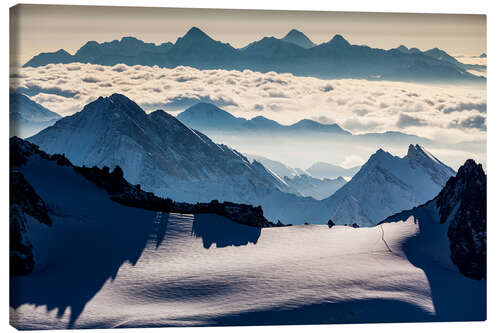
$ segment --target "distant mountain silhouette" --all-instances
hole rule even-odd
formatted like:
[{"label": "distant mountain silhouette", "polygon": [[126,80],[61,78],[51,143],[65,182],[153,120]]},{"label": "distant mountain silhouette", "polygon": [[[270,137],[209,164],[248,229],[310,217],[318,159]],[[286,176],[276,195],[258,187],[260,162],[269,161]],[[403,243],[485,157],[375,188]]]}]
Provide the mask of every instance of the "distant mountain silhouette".
[{"label": "distant mountain silhouette", "polygon": [[281,38],[281,40],[287,42],[295,44],[303,48],[310,48],[316,46],[316,44],[311,41],[305,34],[300,31],[297,30],[297,29],[293,29],[289,31],[285,37]]},{"label": "distant mountain silhouette", "polygon": [[277,122],[261,116],[255,117],[249,120],[242,118],[238,118],[210,103],[198,103],[177,115],[177,119],[187,126],[201,131],[208,130],[241,132],[242,131],[268,131],[270,130],[282,132],[291,132],[295,133],[305,131],[309,131],[317,133],[330,133],[346,135],[351,135],[351,133],[343,129],[338,124],[324,124],[308,119],[304,119],[292,125],[283,125]]},{"label": "distant mountain silhouette", "polygon": [[[370,133],[354,135],[337,124],[323,124],[310,119],[303,119],[291,125],[283,125],[275,121],[262,116],[258,116],[248,120],[244,118],[235,117],[230,113],[210,103],[198,103],[178,114],[177,119],[181,121],[184,125],[209,135],[226,132],[240,135],[256,133],[265,134],[272,134],[273,136],[284,135],[292,135],[295,137],[304,136],[304,139],[313,135],[323,135],[334,136],[337,138],[346,138],[350,140],[358,140],[357,142],[363,142],[374,141],[382,143],[390,143],[396,141],[402,144],[409,144],[413,142],[424,144],[431,144],[431,140],[417,136],[395,131],[390,131],[382,133]],[[353,176],[345,174],[340,174],[332,178],[340,176]]]},{"label": "distant mountain silhouette", "polygon": [[22,94],[11,90],[9,95],[10,105],[9,113],[10,119],[10,136],[14,136],[25,137],[33,135],[45,128],[54,124],[57,120],[62,119],[60,115],[51,111]]},{"label": "distant mountain silhouette", "polygon": [[408,49],[402,45],[396,49],[386,50],[350,44],[345,38],[337,34],[329,41],[316,46],[302,33],[294,29],[281,39],[273,37],[266,37],[238,50],[229,44],[214,40],[198,28],[193,27],[173,44],[169,42],[158,45],[144,42],[133,37],[126,37],[111,42],[99,43],[90,40],[73,55],[63,50],[36,55],[26,63],[23,67],[36,67],[54,63],[65,63],[76,62],[106,65],[115,65],[121,63],[129,65],[157,65],[161,67],[172,68],[181,65],[204,69],[250,70],[262,72],[274,71],[280,73],[286,72],[301,76],[313,76],[321,78],[351,78],[415,81],[431,81],[481,80],[485,79],[468,73],[465,66],[442,50],[434,49],[423,52],[417,49]]}]

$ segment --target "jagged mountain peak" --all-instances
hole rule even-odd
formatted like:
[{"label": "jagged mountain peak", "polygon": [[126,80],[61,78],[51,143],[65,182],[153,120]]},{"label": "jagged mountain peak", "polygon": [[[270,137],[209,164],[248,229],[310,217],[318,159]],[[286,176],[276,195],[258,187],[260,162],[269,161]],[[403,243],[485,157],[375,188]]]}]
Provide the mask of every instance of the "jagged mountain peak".
[{"label": "jagged mountain peak", "polygon": [[328,42],[331,44],[332,44],[337,47],[347,47],[352,45],[342,36],[343,35],[337,34]]},{"label": "jagged mountain peak", "polygon": [[373,161],[379,161],[382,159],[391,158],[395,157],[392,154],[385,150],[381,148],[379,148],[375,153],[371,155],[368,161],[372,160]]},{"label": "jagged mountain peak", "polygon": [[476,163],[473,159],[468,159],[464,164],[464,165],[460,167],[457,173],[457,178],[463,177],[466,178],[474,177],[477,178],[481,178],[485,176],[485,174],[481,164],[480,163]]},{"label": "jagged mountain peak", "polygon": [[410,143],[406,157],[411,163],[418,163],[430,167],[438,165],[445,167],[447,174],[451,175],[455,173],[454,170],[447,166],[438,159],[431,153],[422,146],[418,144],[414,145]]},{"label": "jagged mountain peak", "polygon": [[[410,156],[401,158],[379,148],[345,186],[328,199],[332,207],[343,207],[338,212],[351,209],[345,198],[351,196],[363,204],[359,214],[354,211],[350,214],[352,221],[362,226],[369,226],[397,211],[417,206],[435,197],[454,173],[452,169],[435,159],[420,146],[413,145],[409,146]],[[362,216],[369,217],[362,219],[362,224],[355,221]],[[339,217],[346,218],[347,216],[339,213]]]},{"label": "jagged mountain peak", "polygon": [[131,118],[136,120],[143,119],[146,115],[145,111],[141,107],[124,95],[115,93],[106,97],[101,96],[92,102],[86,105],[82,110],[70,117],[89,118],[85,116],[88,114],[102,114],[109,118],[110,123],[118,119],[121,115],[125,114]]},{"label": "jagged mountain peak", "polygon": [[288,42],[295,44],[304,48],[310,48],[316,45],[303,33],[300,31],[296,29],[292,29],[280,40]]},{"label": "jagged mountain peak", "polygon": [[212,39],[208,35],[199,28],[197,27],[193,27],[188,30],[188,32],[180,39],[185,40],[193,40],[208,39]]},{"label": "jagged mountain peak", "polygon": [[414,144],[410,144],[408,149],[407,156],[410,159],[427,158],[437,162],[439,162],[436,157],[435,157],[428,151],[425,148],[418,144],[412,145]]}]

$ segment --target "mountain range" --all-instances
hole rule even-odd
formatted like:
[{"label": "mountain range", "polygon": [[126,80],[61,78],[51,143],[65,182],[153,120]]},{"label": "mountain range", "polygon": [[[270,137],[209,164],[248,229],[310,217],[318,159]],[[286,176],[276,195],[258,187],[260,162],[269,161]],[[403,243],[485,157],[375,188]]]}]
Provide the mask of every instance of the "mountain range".
[{"label": "mountain range", "polygon": [[406,217],[369,228],[354,228],[347,226],[308,225],[273,228],[244,223],[247,218],[265,222],[260,208],[228,203],[182,204],[159,198],[124,180],[121,168],[75,167],[64,155],[49,155],[23,139],[11,138],[10,143],[10,301],[10,324],[18,329],[68,329],[154,327],[159,326],[261,325],[404,322],[429,321],[477,321],[486,319],[486,265],[485,244],[486,182],[482,170],[470,160],[448,182],[435,201],[444,222],[428,219],[422,214],[416,219]]},{"label": "mountain range", "polygon": [[162,111],[157,111],[147,114],[135,103],[123,95],[113,94],[112,96],[98,99],[84,107],[82,111],[63,119],[28,139],[49,153],[64,153],[75,165],[106,166],[112,168],[118,164],[123,170],[126,179],[133,184],[139,183],[143,188],[156,194],[179,201],[194,202],[208,201],[215,199],[233,201],[254,202],[271,191],[279,189],[288,190],[285,183],[257,162],[250,163],[242,154],[224,145],[216,144],[200,132],[188,128],[174,117]]},{"label": "mountain range", "polygon": [[262,116],[258,116],[248,120],[244,118],[235,117],[230,113],[210,103],[197,103],[177,115],[177,118],[186,125],[190,127],[204,132],[221,131],[234,132],[271,131],[274,133],[292,133],[296,134],[303,131],[319,133],[324,133],[346,135],[351,135],[351,133],[343,129],[338,124],[324,124],[308,119],[303,119],[298,122],[291,125],[283,125],[275,121]]},{"label": "mountain range", "polygon": [[394,49],[401,52],[409,54],[422,54],[433,58],[439,60],[445,61],[451,63],[464,70],[473,70],[486,71],[486,65],[470,64],[464,64],[459,61],[455,58],[443,50],[438,48],[434,48],[424,51],[417,48],[413,48],[409,49],[404,45],[400,45],[400,46]]},{"label": "mountain range", "polygon": [[251,162],[241,153],[222,144],[215,144],[211,139],[200,132],[188,128],[174,117],[162,111],[147,114],[136,104],[125,96],[116,94],[105,98],[101,97],[85,106],[82,111],[60,120],[28,140],[50,154],[64,154],[74,165],[121,167],[127,180],[157,195],[187,202],[209,201],[216,199],[262,206],[265,215],[269,220],[295,224],[310,223],[323,223],[332,217],[347,224],[371,225],[395,212],[420,204],[435,196],[454,172],[419,145],[410,146],[406,157],[400,158],[381,150],[377,151],[351,180],[329,197],[322,200],[301,196],[296,186],[291,186],[279,176],[256,161]]},{"label": "mountain range", "polygon": [[302,76],[313,76],[321,78],[354,78],[378,80],[435,81],[452,81],[463,80],[483,82],[485,79],[471,74],[452,57],[443,57],[443,51],[409,52],[403,48],[386,50],[351,44],[340,35],[334,35],[332,39],[319,45],[314,45],[309,38],[295,29],[291,30],[284,38],[266,37],[239,49],[233,47],[229,44],[214,40],[198,28],[193,27],[173,44],[169,42],[158,45],[144,42],[133,37],[124,37],[119,41],[100,43],[89,41],[73,55],[62,49],[55,52],[41,53],[35,56],[26,63],[24,67],[36,67],[56,63],[67,63],[76,62],[109,65],[117,64],[158,66],[172,68],[182,65],[203,69],[251,70],[262,72],[274,71],[280,73],[284,72]]},{"label": "mountain range", "polygon": [[10,136],[27,137],[35,134],[45,128],[54,124],[57,120],[62,119],[60,115],[47,109],[41,105],[32,100],[28,97],[18,92],[10,91],[9,98],[10,105],[9,109],[10,123]]},{"label": "mountain range", "polygon": [[395,131],[389,131],[382,133],[370,133],[354,135],[337,124],[325,124],[309,119],[303,119],[291,125],[284,125],[263,116],[257,116],[251,119],[247,119],[240,117],[236,117],[230,113],[210,103],[203,103],[198,103],[179,113],[177,117],[182,123],[191,128],[201,131],[211,137],[215,137],[226,134],[236,134],[239,136],[259,134],[260,136],[265,135],[295,137],[300,137],[304,140],[317,136],[335,136],[335,140],[348,140],[349,142],[366,141],[388,143],[408,144],[413,142],[417,142],[423,144],[431,144],[432,140],[418,136]]},{"label": "mountain range", "polygon": [[[317,200],[321,200],[332,195],[348,181],[338,174],[341,169],[349,178],[361,167],[356,167],[351,169],[347,169],[326,163],[315,163],[312,167],[323,164],[328,166],[328,169],[325,168],[323,173],[318,172],[313,174],[307,170],[303,170],[299,168],[292,168],[280,162],[256,155],[246,154],[248,159],[257,161],[281,178],[286,184],[299,194],[306,197],[310,196]],[[312,170],[317,171],[314,167]]]}]

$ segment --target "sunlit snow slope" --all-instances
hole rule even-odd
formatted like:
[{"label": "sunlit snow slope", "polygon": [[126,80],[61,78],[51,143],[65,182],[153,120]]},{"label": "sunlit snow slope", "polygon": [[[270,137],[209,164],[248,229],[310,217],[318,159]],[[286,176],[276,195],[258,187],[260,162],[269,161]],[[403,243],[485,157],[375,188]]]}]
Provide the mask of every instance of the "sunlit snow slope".
[{"label": "sunlit snow slope", "polygon": [[[232,325],[385,322],[451,320],[484,320],[486,315],[485,282],[463,277],[442,251],[447,241],[437,229],[437,236],[419,237],[419,225],[412,220],[359,229],[340,226],[300,226],[262,229],[244,226],[215,215],[179,215],[129,208],[109,200],[105,192],[75,173],[72,169],[34,156],[20,170],[49,208],[53,225],[49,227],[32,220],[28,221],[28,235],[33,245],[36,265],[32,275],[11,278],[11,324],[21,329],[90,328],[183,325]],[[45,177],[57,173],[57,177]]]}]

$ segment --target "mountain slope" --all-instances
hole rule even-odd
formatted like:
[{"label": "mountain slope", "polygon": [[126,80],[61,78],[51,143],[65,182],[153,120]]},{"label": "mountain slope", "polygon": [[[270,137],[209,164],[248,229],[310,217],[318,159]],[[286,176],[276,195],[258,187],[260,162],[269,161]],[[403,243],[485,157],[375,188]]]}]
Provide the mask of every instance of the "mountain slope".
[{"label": "mountain slope", "polygon": [[9,95],[10,108],[9,112],[10,120],[10,136],[28,137],[53,124],[62,117],[60,115],[47,109],[41,105],[35,102],[25,95],[11,91]]},{"label": "mountain slope", "polygon": [[360,170],[361,166],[357,166],[350,168],[344,168],[340,166],[331,164],[324,162],[316,162],[305,170],[312,176],[318,178],[327,178],[348,177],[352,177]]},{"label": "mountain slope", "polygon": [[177,119],[187,126],[202,131],[205,129],[218,129],[225,130],[238,128],[244,124],[247,120],[243,118],[237,118],[228,112],[225,111],[210,103],[197,103],[177,115]]},{"label": "mountain slope", "polygon": [[175,43],[164,43],[158,46],[150,43],[145,43],[132,37],[125,37],[120,40],[106,43],[88,42],[72,56],[63,50],[57,52],[39,54],[23,65],[36,67],[54,63],[78,62],[111,65],[122,63],[130,65],[155,65],[171,68],[182,65],[205,69],[249,70],[265,72],[272,71],[304,76],[313,76],[321,78],[353,78],[416,81],[447,81],[468,80],[484,82],[484,78],[477,77],[469,73],[458,63],[452,61],[440,52],[403,52],[399,49],[385,50],[356,45],[352,45],[340,35],[336,35],[329,41],[312,47],[305,35],[293,30],[283,39],[268,37],[256,41],[241,49],[236,49],[229,44],[214,40],[198,28],[193,27],[182,37],[178,38]]},{"label": "mountain slope", "polygon": [[344,178],[340,177],[333,179],[326,178],[322,179],[315,178],[305,174],[292,177],[285,177],[284,180],[287,184],[289,186],[300,194],[305,197],[310,196],[317,200],[321,200],[331,196],[339,189],[347,183],[347,182]]},{"label": "mountain slope", "polygon": [[448,180],[445,186],[435,198],[418,207],[395,214],[385,219],[380,223],[412,220],[416,222],[423,234],[428,233],[432,230],[436,233],[440,233],[443,240],[443,251],[447,259],[451,259],[463,275],[476,279],[486,279],[486,176],[480,164],[476,164],[473,160],[467,160],[464,165],[460,167],[456,175]]},{"label": "mountain slope", "polygon": [[256,160],[270,170],[271,170],[283,179],[285,177],[291,178],[302,175],[310,175],[305,171],[298,168],[293,168],[284,164],[280,162],[269,159],[265,157],[251,154],[244,154],[250,161]]},{"label": "mountain slope", "polygon": [[[345,185],[332,196],[320,201],[307,197],[300,196],[298,189],[288,185],[284,180],[258,162],[251,163],[240,153],[224,145],[216,144],[203,134],[188,128],[175,118],[162,111],[147,114],[136,104],[122,95],[115,94],[107,98],[99,98],[74,115],[63,119],[29,139],[49,153],[64,153],[75,165],[121,166],[128,182],[139,184],[145,189],[161,196],[187,202],[210,201],[214,199],[262,206],[266,217],[273,221],[281,220],[284,224],[324,223],[333,216],[335,220],[342,218],[342,224],[355,224],[369,226],[394,212],[420,204],[433,197],[442,187],[453,171],[441,163],[419,146],[411,146],[408,155],[404,158],[395,157],[381,150],[370,159],[349,183]],[[356,202],[362,202],[361,208],[354,210],[349,209]]]},{"label": "mountain slope", "polygon": [[423,232],[421,225],[411,222],[387,223],[369,228],[353,228],[335,225],[331,230],[326,225],[277,228],[258,228],[234,223],[225,218],[212,214],[181,214],[147,210],[125,206],[112,200],[106,191],[74,171],[62,156],[46,159],[37,154],[31,156],[18,170],[48,208],[51,225],[40,223],[29,215],[26,220],[26,234],[31,241],[35,262],[33,274],[10,277],[10,324],[19,329],[63,329],[186,326],[213,326],[357,323],[461,321],[486,320],[486,280],[478,281],[462,276],[443,255],[443,243],[440,233]]},{"label": "mountain slope", "polygon": [[119,164],[124,172],[125,178],[132,183],[138,183],[145,189],[175,200],[193,202],[216,199],[240,202],[256,202],[257,198],[277,189],[287,190],[287,185],[257,162],[250,163],[243,155],[223,145],[217,145],[202,133],[189,129],[174,117],[162,111],[156,111],[148,115],[136,104],[123,95],[115,94],[106,98],[100,98],[84,107],[82,111],[64,119],[29,139],[49,153],[63,153],[76,165],[90,165],[114,167]]},{"label": "mountain slope", "polygon": [[333,220],[350,224],[355,223],[361,226],[370,226],[396,211],[400,211],[421,204],[434,197],[442,188],[450,177],[456,173],[441,162],[419,145],[410,145],[406,156],[402,158],[393,155],[380,149],[367,161],[350,181],[329,198],[325,199],[326,204],[333,210]]}]

